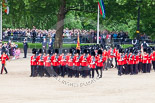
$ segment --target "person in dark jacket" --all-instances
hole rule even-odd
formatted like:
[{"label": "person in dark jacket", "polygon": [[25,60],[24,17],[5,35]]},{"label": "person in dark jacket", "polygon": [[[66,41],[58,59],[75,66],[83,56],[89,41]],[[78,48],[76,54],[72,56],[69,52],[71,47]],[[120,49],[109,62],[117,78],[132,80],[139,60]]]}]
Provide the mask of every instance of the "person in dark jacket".
[{"label": "person in dark jacket", "polygon": [[24,57],[22,58],[27,58],[27,54],[28,44],[25,38],[23,44],[24,53]]}]

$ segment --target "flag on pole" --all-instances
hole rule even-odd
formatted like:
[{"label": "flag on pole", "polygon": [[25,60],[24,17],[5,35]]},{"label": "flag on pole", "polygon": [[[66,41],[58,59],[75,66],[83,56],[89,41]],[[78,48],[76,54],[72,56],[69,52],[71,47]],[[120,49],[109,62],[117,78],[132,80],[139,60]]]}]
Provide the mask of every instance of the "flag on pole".
[{"label": "flag on pole", "polygon": [[105,17],[105,12],[104,1],[103,0],[99,0],[98,4],[100,12],[101,16],[102,14],[103,20]]},{"label": "flag on pole", "polygon": [[4,11],[6,14],[9,14],[9,7],[7,5],[8,1],[7,3],[7,0],[3,0],[2,7],[3,5]]},{"label": "flag on pole", "polygon": [[77,44],[76,49],[79,50],[80,50],[80,43],[79,34],[78,32],[77,39]]}]

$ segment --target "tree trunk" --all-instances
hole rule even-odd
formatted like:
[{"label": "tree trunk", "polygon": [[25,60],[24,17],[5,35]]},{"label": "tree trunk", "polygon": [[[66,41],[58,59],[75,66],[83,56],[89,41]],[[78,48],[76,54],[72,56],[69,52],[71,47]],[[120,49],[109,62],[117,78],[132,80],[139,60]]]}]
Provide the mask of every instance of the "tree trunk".
[{"label": "tree trunk", "polygon": [[54,48],[58,48],[56,49],[61,48],[62,48],[63,40],[62,41],[63,36],[64,24],[65,14],[66,0],[61,0],[61,6],[60,4],[59,12],[57,18],[58,18],[57,22],[57,26],[56,31],[57,29],[56,33],[54,45]]}]

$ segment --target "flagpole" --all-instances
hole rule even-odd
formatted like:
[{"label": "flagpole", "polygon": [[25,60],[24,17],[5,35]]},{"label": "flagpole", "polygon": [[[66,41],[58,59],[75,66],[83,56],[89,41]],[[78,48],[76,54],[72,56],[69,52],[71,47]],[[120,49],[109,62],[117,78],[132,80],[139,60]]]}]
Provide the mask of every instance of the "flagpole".
[{"label": "flagpole", "polygon": [[99,44],[99,4],[98,6],[98,10],[97,23],[97,44]]},{"label": "flagpole", "polygon": [[0,10],[0,40],[2,40],[2,3],[1,1]]}]

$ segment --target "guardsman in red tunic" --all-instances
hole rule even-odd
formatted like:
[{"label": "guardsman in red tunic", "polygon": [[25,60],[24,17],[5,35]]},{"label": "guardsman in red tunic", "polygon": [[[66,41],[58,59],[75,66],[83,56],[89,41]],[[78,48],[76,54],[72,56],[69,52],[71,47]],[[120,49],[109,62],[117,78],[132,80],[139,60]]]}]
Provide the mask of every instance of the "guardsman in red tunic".
[{"label": "guardsman in red tunic", "polygon": [[94,78],[94,71],[96,68],[96,64],[95,63],[96,61],[95,56],[95,52],[92,52],[91,54],[91,58],[89,60],[89,67],[91,70],[91,77]]},{"label": "guardsman in red tunic", "polygon": [[36,49],[32,49],[33,56],[32,54],[31,59],[31,73],[30,77],[34,77],[37,76],[37,64],[36,53]]},{"label": "guardsman in red tunic", "polygon": [[72,79],[73,73],[73,50],[71,48],[69,51],[69,55],[66,56],[68,69],[68,77],[71,77]]},{"label": "guardsman in red tunic", "polygon": [[142,57],[142,53],[140,51],[139,56],[139,68],[138,68],[140,73],[141,71],[142,73],[142,67],[143,69],[142,65],[143,66],[142,62],[143,58]]},{"label": "guardsman in red tunic", "polygon": [[[80,50],[76,50],[76,53],[74,57],[73,58],[74,67],[73,68],[73,75],[76,75],[74,76],[78,78],[79,76],[79,71],[81,73],[80,66]],[[83,74],[81,74],[81,75],[82,75]]]},{"label": "guardsman in red tunic", "polygon": [[89,67],[91,57],[91,53],[89,49],[88,48],[87,61],[87,65],[86,76],[89,76],[91,79],[91,74],[90,73],[91,69]]},{"label": "guardsman in red tunic", "polygon": [[51,76],[51,50],[48,50],[48,52],[47,56],[44,57],[44,68],[45,72],[44,72],[48,78],[49,77]]},{"label": "guardsman in red tunic", "polygon": [[86,48],[83,52],[83,54],[80,58],[81,68],[82,66],[82,72],[81,70],[82,74],[82,78],[83,76],[85,78],[87,75],[88,65],[87,56],[87,52]]},{"label": "guardsman in red tunic", "polygon": [[57,49],[55,49],[55,53],[54,54],[51,58],[52,66],[53,64],[54,74],[53,72],[55,78],[57,76],[60,74],[59,69],[59,64],[60,66],[59,61],[59,55],[58,57],[59,50]]},{"label": "guardsman in red tunic", "polygon": [[148,54],[147,65],[147,72],[150,73],[151,69],[151,67],[153,55],[151,52],[151,48],[148,48],[147,50]]},{"label": "guardsman in red tunic", "polygon": [[128,74],[129,74],[128,64],[127,63],[127,57],[128,59],[127,54],[126,52],[124,55],[124,60],[123,61],[125,72],[123,73]]},{"label": "guardsman in red tunic", "polygon": [[154,72],[155,70],[155,47],[153,47],[153,52],[152,61]]},{"label": "guardsman in red tunic", "polygon": [[106,50],[105,48],[102,54],[103,58],[105,58],[106,61],[104,63],[105,69],[108,70],[108,64],[107,66],[108,62],[108,52]]},{"label": "guardsman in red tunic", "polygon": [[139,59],[139,55],[137,49],[134,53],[135,57],[134,62],[134,74],[138,74],[138,69]]},{"label": "guardsman in red tunic", "polygon": [[114,53],[112,48],[110,46],[110,49],[108,51],[108,63],[107,61],[108,65],[108,68],[113,68],[114,67],[112,61],[113,61]]},{"label": "guardsman in red tunic", "polygon": [[66,50],[64,49],[63,48],[62,53],[59,57],[60,62],[59,60],[61,71],[60,69],[61,75],[63,78],[65,76],[66,62],[66,54],[65,56]]},{"label": "guardsman in red tunic", "polygon": [[[96,58],[96,71],[100,79],[101,78],[102,78],[103,64],[106,60],[105,61],[105,57],[104,59],[102,55],[102,50],[98,50],[98,54]],[[100,75],[98,71],[98,70],[100,70]]]},{"label": "guardsman in red tunic", "polygon": [[2,53],[1,57],[1,61],[2,65],[1,74],[3,73],[3,68],[5,70],[6,74],[8,73],[6,67],[5,68],[6,60],[9,60],[9,58],[6,53],[7,52],[2,50],[3,55]]},{"label": "guardsman in red tunic", "polygon": [[142,61],[143,65],[143,70],[142,68],[143,73],[146,73],[147,71],[147,64],[148,60],[148,56],[147,52],[146,54],[147,50],[148,49],[144,48],[144,52],[142,53],[143,59]]},{"label": "guardsman in red tunic", "polygon": [[134,58],[134,54],[132,53],[133,51],[131,47],[130,52],[130,54],[128,56],[128,63],[130,71],[130,74],[133,75],[134,74],[133,71]]},{"label": "guardsman in red tunic", "polygon": [[43,77],[44,75],[44,58],[42,53],[43,53],[42,49],[39,50],[39,55],[37,56],[37,60],[38,64],[37,62],[38,67],[38,71],[37,69],[39,76]]},{"label": "guardsman in red tunic", "polygon": [[124,58],[122,54],[122,48],[121,50],[120,48],[119,53],[117,53],[117,62],[118,74],[120,77],[122,75],[123,65],[123,58]]}]

